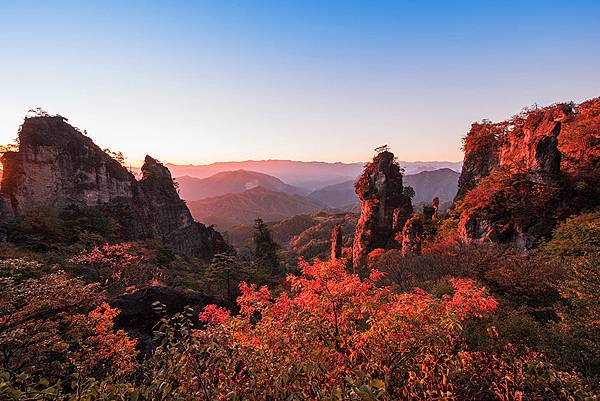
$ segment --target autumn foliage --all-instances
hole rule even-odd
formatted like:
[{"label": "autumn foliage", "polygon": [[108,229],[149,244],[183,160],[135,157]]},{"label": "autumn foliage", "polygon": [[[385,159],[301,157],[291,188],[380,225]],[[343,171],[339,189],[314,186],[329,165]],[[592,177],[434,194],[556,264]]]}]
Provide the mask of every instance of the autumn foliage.
[{"label": "autumn foliage", "polygon": [[346,273],[345,266],[336,262],[308,263],[300,262],[303,275],[287,277],[291,292],[275,296],[267,289],[243,284],[238,302],[241,312],[234,316],[224,309],[209,305],[199,317],[209,325],[194,334],[201,344],[214,343],[216,347],[203,351],[209,353],[193,356],[211,359],[210,368],[200,373],[194,381],[200,391],[221,398],[234,393],[238,399],[262,399],[274,394],[277,398],[316,399],[323,398],[344,399],[348,397],[409,396],[415,399],[443,398],[450,399],[456,396],[455,382],[457,367],[466,360],[460,353],[462,322],[472,318],[484,318],[495,312],[496,300],[470,280],[453,280],[454,294],[438,299],[420,290],[404,294],[395,293],[389,288],[376,285],[381,273],[373,271],[368,279],[362,280],[357,276]]},{"label": "autumn foliage", "polygon": [[[118,311],[104,302],[103,295],[107,287],[101,284],[88,284],[61,271],[51,272],[41,278],[27,278],[32,270],[13,260],[2,265],[12,280],[5,281],[0,328],[4,373],[0,373],[0,394],[15,399],[73,400],[77,399],[212,400],[318,399],[331,400],[469,400],[574,399],[589,392],[577,373],[557,370],[543,353],[520,344],[499,340],[496,315],[500,302],[472,278],[448,278],[448,289],[438,295],[416,288],[405,291],[383,284],[390,281],[384,273],[374,270],[364,279],[349,273],[346,266],[338,262],[299,262],[300,274],[287,276],[287,284],[275,290],[242,283],[235,311],[214,305],[206,306],[199,315],[200,327],[186,313],[164,318],[157,327],[153,351],[141,359],[136,348],[137,342],[113,324]],[[116,278],[134,272],[142,263],[127,244],[104,246],[74,257],[69,261],[117,272]],[[470,338],[474,327],[478,327],[478,335],[493,345],[477,346]],[[515,288],[506,273],[487,282]]]}]

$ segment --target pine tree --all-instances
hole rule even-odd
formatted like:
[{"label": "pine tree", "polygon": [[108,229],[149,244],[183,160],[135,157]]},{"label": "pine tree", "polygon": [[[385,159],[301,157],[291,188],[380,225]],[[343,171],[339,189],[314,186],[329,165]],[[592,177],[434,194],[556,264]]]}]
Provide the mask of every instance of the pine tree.
[{"label": "pine tree", "polygon": [[235,298],[234,289],[238,286],[241,281],[247,280],[252,277],[252,269],[248,266],[238,261],[235,256],[224,254],[216,254],[213,258],[210,264],[204,274],[206,281],[210,284],[215,284],[218,286],[224,285],[226,289],[226,296],[227,300],[230,304],[234,304]]},{"label": "pine tree", "polygon": [[276,275],[280,273],[280,263],[278,253],[279,245],[275,243],[268,227],[261,218],[255,219],[254,246],[255,244],[254,261],[258,269],[272,275]]}]

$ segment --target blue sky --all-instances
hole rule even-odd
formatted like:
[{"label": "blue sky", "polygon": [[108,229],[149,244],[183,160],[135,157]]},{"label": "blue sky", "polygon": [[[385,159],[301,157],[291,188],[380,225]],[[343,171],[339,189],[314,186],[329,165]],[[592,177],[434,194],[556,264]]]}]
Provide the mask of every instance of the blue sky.
[{"label": "blue sky", "polygon": [[0,143],[12,140],[27,110],[38,106],[65,116],[87,133],[101,146],[123,151],[135,165],[148,153],[164,161],[199,164],[216,161],[277,158],[301,160],[362,161],[371,157],[373,148],[386,142],[402,160],[461,160],[460,140],[472,122],[483,118],[504,119],[535,103],[543,105],[559,101],[579,101],[600,95],[600,1],[428,1],[222,1],[150,2],[105,1],[97,2],[0,0]]}]

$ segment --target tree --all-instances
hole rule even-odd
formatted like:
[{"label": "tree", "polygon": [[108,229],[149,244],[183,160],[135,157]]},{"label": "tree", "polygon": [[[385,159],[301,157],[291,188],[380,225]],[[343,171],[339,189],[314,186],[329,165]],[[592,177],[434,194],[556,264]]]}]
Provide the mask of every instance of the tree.
[{"label": "tree", "polygon": [[110,157],[118,162],[121,166],[126,167],[125,162],[125,158],[124,154],[120,151],[118,151],[114,152],[107,148],[108,149],[104,149],[104,152]]},{"label": "tree", "polygon": [[404,186],[403,191],[403,195],[408,197],[412,199],[415,195],[415,191],[412,187],[407,185],[408,186]]},{"label": "tree", "polygon": [[205,278],[209,284],[225,285],[227,301],[233,305],[235,301],[233,289],[237,287],[242,280],[247,280],[251,277],[252,271],[248,265],[241,263],[233,255],[221,254],[216,254],[205,272]]},{"label": "tree", "polygon": [[36,108],[28,110],[28,116],[35,117],[49,117],[50,115],[48,112],[40,107],[36,107]]},{"label": "tree", "polygon": [[[208,324],[206,329],[196,332],[194,338],[201,344],[207,344],[188,357],[192,365],[201,367],[195,373],[195,382],[208,399],[229,396],[240,399],[267,399],[276,393],[279,399],[373,399],[460,399],[456,385],[483,361],[478,355],[467,351],[460,340],[464,320],[488,316],[495,311],[497,302],[485,290],[466,280],[452,280],[453,294],[440,299],[419,290],[408,294],[396,294],[388,287],[381,287],[375,283],[382,276],[375,271],[365,280],[347,273],[344,265],[337,262],[321,262],[311,265],[301,262],[302,277],[287,276],[291,291],[276,297],[265,287],[242,285],[239,300],[240,314],[233,316],[226,310],[213,305],[206,307],[200,319]],[[499,372],[492,372],[490,376],[471,384],[463,399],[470,399],[468,392],[491,395],[488,388]]]},{"label": "tree", "polygon": [[121,293],[126,288],[132,286],[141,287],[155,279],[159,279],[162,275],[159,269],[149,263],[143,255],[138,255],[136,250],[131,243],[119,243],[114,245],[106,244],[99,246],[95,246],[90,250],[86,250],[70,258],[69,261],[77,271],[91,278],[97,282],[102,284],[103,289],[112,295]]},{"label": "tree", "polygon": [[279,260],[278,253],[279,245],[275,243],[268,227],[263,221],[263,220],[259,218],[255,220],[254,243],[255,247],[254,254],[254,262],[259,270],[263,270],[271,274],[275,275],[279,274],[280,261]]}]

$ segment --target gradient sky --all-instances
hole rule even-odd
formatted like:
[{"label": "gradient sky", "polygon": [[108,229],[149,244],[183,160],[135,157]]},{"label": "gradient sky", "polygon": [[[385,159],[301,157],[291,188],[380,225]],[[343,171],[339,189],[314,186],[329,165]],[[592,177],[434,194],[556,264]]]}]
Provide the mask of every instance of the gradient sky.
[{"label": "gradient sky", "polygon": [[201,164],[216,161],[277,158],[300,160],[362,161],[371,157],[373,148],[387,142],[401,160],[461,160],[460,140],[472,122],[483,118],[506,119],[527,105],[586,99],[600,95],[600,1],[283,1],[96,1],[42,1],[0,0],[0,143],[12,141],[27,110],[39,106],[51,113],[61,114],[90,135],[100,146],[122,151],[136,165],[147,152],[165,162]]}]

